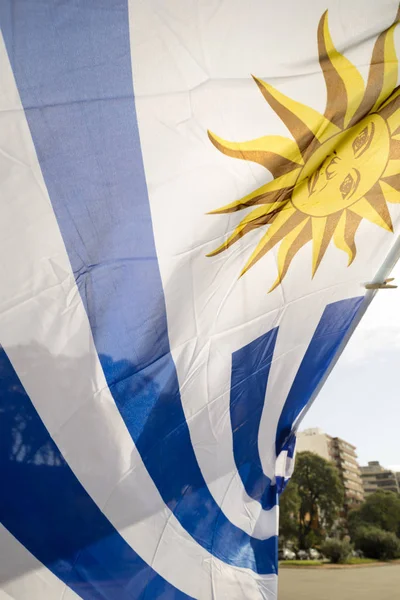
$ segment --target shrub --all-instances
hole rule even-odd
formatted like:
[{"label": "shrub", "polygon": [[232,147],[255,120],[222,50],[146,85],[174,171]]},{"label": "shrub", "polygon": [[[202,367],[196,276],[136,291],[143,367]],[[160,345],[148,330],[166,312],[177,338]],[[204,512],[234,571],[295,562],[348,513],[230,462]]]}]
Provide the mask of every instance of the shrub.
[{"label": "shrub", "polygon": [[321,549],[321,553],[329,559],[331,563],[345,563],[350,556],[352,551],[352,547],[350,543],[345,540],[333,539],[328,539],[322,544]]},{"label": "shrub", "polygon": [[309,550],[311,548],[319,547],[323,539],[322,535],[321,533],[317,531],[311,530],[303,537],[303,543],[301,549]]},{"label": "shrub", "polygon": [[355,539],[356,547],[362,551],[366,557],[382,560],[390,560],[400,556],[400,541],[394,533],[385,531],[376,527],[368,526],[370,527],[363,527],[359,529]]}]

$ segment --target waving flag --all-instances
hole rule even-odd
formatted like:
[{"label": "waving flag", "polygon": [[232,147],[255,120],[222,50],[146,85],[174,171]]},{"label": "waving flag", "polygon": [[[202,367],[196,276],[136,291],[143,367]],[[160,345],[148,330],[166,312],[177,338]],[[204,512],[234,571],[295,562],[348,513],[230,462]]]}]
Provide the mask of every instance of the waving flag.
[{"label": "waving flag", "polygon": [[17,600],[62,600],[276,599],[278,497],[292,471],[296,428],[374,294],[364,285],[383,281],[397,257],[400,220],[400,101],[396,47],[397,4],[393,1],[341,3],[323,1],[115,0],[2,0],[0,52],[0,249],[0,480],[0,596]]}]

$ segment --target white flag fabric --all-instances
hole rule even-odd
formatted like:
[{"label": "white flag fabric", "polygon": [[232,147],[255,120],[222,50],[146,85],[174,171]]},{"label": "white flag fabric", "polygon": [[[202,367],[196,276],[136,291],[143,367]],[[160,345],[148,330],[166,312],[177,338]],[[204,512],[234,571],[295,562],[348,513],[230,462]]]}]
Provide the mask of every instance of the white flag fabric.
[{"label": "white flag fabric", "polygon": [[2,0],[0,4],[0,246],[2,257],[0,269],[0,598],[19,600],[174,600],[271,600],[277,597],[278,500],[293,469],[296,429],[373,296],[364,285],[383,282],[397,257],[400,220],[400,97],[397,55],[397,2],[391,1],[281,0],[74,0],[69,2]]}]

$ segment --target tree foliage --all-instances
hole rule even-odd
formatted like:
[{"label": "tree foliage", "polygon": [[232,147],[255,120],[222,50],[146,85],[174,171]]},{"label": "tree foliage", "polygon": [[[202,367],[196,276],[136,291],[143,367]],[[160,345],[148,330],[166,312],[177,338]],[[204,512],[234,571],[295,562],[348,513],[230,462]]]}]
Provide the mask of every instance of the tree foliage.
[{"label": "tree foliage", "polygon": [[345,540],[333,539],[328,539],[321,545],[321,550],[324,556],[329,559],[331,563],[338,564],[342,564],[346,562],[350,556],[352,551],[352,547],[349,541]]},{"label": "tree foliage", "polygon": [[386,531],[394,533],[400,537],[400,496],[394,492],[388,491],[380,490],[368,496],[363,504],[349,515],[349,529],[353,537],[359,528],[364,524],[368,524]]},{"label": "tree foliage", "polygon": [[352,540],[354,540],[356,536],[358,531],[363,524],[362,517],[360,512],[360,508],[357,508],[350,510],[347,516],[347,525],[348,531]]},{"label": "tree foliage", "polygon": [[390,560],[400,556],[400,542],[396,535],[392,532],[386,531],[374,526],[363,526],[359,528],[355,538],[356,547],[362,551],[368,558],[383,560]]},{"label": "tree foliage", "polygon": [[[286,537],[295,531],[299,548],[307,548],[324,538],[326,531],[331,529],[343,504],[344,491],[336,468],[323,458],[311,452],[299,452],[296,458],[296,465],[291,481],[282,495],[281,504],[281,533]],[[289,492],[290,496],[285,501],[283,496]]]},{"label": "tree foliage", "polygon": [[298,517],[301,501],[296,483],[290,481],[283,492],[280,498],[280,507],[279,532],[280,540],[284,542],[296,538],[298,531]]}]

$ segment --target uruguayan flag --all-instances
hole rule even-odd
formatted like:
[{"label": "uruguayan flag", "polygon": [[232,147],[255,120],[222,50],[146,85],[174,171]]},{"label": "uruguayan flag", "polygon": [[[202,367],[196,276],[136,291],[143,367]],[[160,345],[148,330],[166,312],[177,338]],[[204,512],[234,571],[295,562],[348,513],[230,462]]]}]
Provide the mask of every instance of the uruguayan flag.
[{"label": "uruguayan flag", "polygon": [[383,281],[397,256],[396,238],[400,225],[400,96],[397,86],[397,2],[313,0],[143,0],[0,0],[0,73],[0,518],[0,597],[18,600],[173,600],[273,600],[277,589],[278,496],[293,469],[296,425],[317,392],[375,292],[364,289],[367,283]]}]

